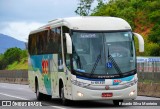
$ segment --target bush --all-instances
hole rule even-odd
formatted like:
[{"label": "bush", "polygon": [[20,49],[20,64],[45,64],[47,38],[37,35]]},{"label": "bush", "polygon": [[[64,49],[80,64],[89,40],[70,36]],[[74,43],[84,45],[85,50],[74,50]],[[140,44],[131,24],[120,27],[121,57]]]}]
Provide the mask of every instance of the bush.
[{"label": "bush", "polygon": [[160,43],[160,24],[156,23],[158,24],[154,25],[154,27],[152,29],[150,34],[149,35],[148,40],[155,43]]},{"label": "bush", "polygon": [[149,18],[151,21],[156,23],[160,21],[160,10],[156,10],[158,11],[155,11],[150,14],[149,13]]},{"label": "bush", "polygon": [[[145,35],[144,40],[145,38],[145,52],[143,53],[139,53],[137,48],[137,53],[138,55],[149,56],[160,56],[160,16],[160,0],[109,0],[108,2],[102,5],[96,7],[94,11],[91,15],[96,16],[110,16],[119,17],[125,19],[131,26],[133,30],[143,35]],[[137,43],[136,41],[136,45],[137,47]]]},{"label": "bush", "polygon": [[5,69],[7,65],[7,61],[4,57],[4,55],[0,55],[0,70],[4,69],[4,67]]},{"label": "bush", "polygon": [[22,50],[21,53],[21,57],[20,55],[21,59],[28,56],[28,54],[27,50]]},{"label": "bush", "polygon": [[4,53],[4,57],[7,61],[9,65],[10,64],[14,62],[15,61],[20,61],[21,53],[21,49],[16,47],[17,48],[12,48],[6,49],[8,50]]},{"label": "bush", "polygon": [[148,45],[147,43],[145,54],[147,56],[160,56],[160,48],[159,44],[155,43],[149,43]]},{"label": "bush", "polygon": [[3,70],[4,69],[9,65],[15,62],[15,61],[20,62],[21,59],[27,57],[27,50],[21,50],[20,48],[14,47],[16,48],[11,48],[7,49],[5,53],[4,54],[0,54],[0,70]]}]

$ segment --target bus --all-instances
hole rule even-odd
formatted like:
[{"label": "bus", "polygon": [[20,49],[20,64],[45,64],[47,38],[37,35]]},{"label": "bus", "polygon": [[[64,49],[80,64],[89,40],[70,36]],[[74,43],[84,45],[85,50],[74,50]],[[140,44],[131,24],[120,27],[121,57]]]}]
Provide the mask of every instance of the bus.
[{"label": "bus", "polygon": [[114,17],[100,17],[73,17],[56,19],[48,22],[49,23],[35,30],[30,32],[28,40],[29,62],[29,68],[28,72],[29,82],[29,86],[36,94],[37,99],[39,100],[43,99],[45,95],[47,95],[52,98],[60,98],[63,105],[67,105],[68,101],[75,100],[113,100],[113,104],[117,105],[120,102],[127,99],[136,99],[137,93],[137,82],[136,57],[135,46],[134,42],[135,36],[138,40],[139,46],[139,52],[144,52],[144,41],[141,35],[137,33],[132,32],[131,26],[124,20],[120,18]]}]

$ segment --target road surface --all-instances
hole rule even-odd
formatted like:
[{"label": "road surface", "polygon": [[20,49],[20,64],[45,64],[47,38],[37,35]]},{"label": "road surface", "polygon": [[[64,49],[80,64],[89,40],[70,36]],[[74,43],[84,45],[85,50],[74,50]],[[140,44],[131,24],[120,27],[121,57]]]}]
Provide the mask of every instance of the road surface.
[{"label": "road surface", "polygon": [[[42,101],[41,104],[46,106],[38,107],[7,107],[1,106],[0,109],[70,109],[81,108],[85,109],[88,108],[93,109],[93,108],[97,109],[104,108],[110,108],[115,109],[119,108],[124,109],[124,108],[129,109],[127,108],[138,109],[143,109],[141,108],[148,109],[152,108],[155,109],[159,109],[160,107],[160,106],[119,106],[121,107],[115,106],[113,105],[112,101],[90,101],[72,102],[69,106],[65,106],[61,105],[60,100],[58,99],[54,99],[50,100]],[[36,98],[35,93],[30,90],[28,85],[11,84],[5,83],[0,83],[0,100],[30,100],[37,101]],[[160,100],[160,98],[149,97],[139,96],[138,96],[136,100]]]}]

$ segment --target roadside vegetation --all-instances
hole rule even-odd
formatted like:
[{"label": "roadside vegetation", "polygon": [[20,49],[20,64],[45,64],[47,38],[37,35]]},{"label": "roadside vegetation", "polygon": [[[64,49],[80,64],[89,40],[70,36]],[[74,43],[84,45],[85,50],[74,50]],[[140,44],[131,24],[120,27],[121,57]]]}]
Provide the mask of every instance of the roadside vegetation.
[{"label": "roadside vegetation", "polygon": [[16,47],[14,48],[10,48],[6,50],[7,51],[3,53],[5,54],[0,54],[0,70],[5,70],[3,69],[10,70],[24,69],[28,69],[28,62],[27,58],[28,60],[28,55],[27,50],[21,50],[20,48],[16,48]]},{"label": "roadside vegetation", "polygon": [[145,52],[143,53],[139,53],[138,50],[138,44],[137,40],[135,41],[137,50],[137,55],[140,56],[160,56],[160,12],[160,0],[97,0],[98,4],[94,8],[94,9],[91,8],[93,3],[96,0],[79,0],[80,3],[79,4],[75,12],[78,14],[82,16],[89,16],[87,15],[94,16],[106,16],[119,17],[125,19],[131,26],[133,30],[134,31],[142,35],[145,41]]},{"label": "roadside vegetation", "polygon": [[[125,19],[132,27],[134,32],[140,33],[143,37],[145,41],[145,52],[143,53],[139,53],[138,46],[138,42],[135,37],[135,42],[137,50],[136,49],[137,55],[138,56],[160,56],[160,0],[95,0],[98,2],[97,6],[92,7],[94,0],[79,0],[80,3],[79,3],[75,12],[76,13],[81,16],[106,16],[119,17]],[[26,69],[28,68],[27,61],[27,50],[22,50],[19,48],[9,48],[4,54],[0,54],[0,70],[5,69],[11,70],[16,69]]]}]

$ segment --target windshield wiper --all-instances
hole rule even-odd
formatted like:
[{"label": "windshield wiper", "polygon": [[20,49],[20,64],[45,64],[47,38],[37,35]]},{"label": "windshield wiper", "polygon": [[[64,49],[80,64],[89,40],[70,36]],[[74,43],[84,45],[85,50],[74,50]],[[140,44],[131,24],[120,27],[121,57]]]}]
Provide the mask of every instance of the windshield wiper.
[{"label": "windshield wiper", "polygon": [[77,65],[81,70],[82,66],[81,61],[80,62],[80,57],[77,53],[74,46],[73,47],[73,53],[74,51],[73,55],[74,53],[73,57],[75,60]]},{"label": "windshield wiper", "polygon": [[122,75],[123,77],[123,75],[119,67],[114,59],[110,54],[109,51],[109,46],[108,49],[108,57],[112,62],[114,67],[121,77]]},{"label": "windshield wiper", "polygon": [[96,68],[100,59],[101,59],[101,51],[100,49],[100,53],[97,57],[96,62],[95,62],[90,75],[91,77],[93,75]]}]

